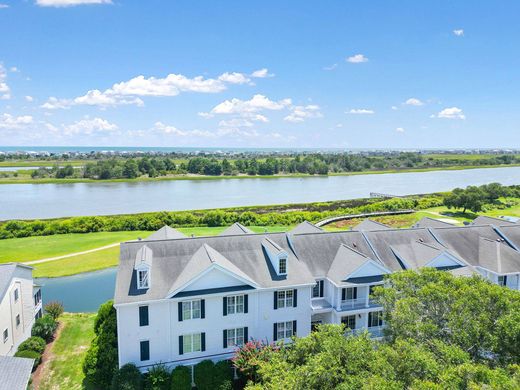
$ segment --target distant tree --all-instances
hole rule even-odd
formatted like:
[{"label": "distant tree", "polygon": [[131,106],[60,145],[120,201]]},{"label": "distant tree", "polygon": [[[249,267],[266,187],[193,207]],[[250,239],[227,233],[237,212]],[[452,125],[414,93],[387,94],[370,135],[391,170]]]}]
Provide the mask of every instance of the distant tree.
[{"label": "distant tree", "polygon": [[133,179],[133,178],[137,178],[140,174],[139,168],[137,163],[134,159],[129,159],[125,161],[122,173],[123,177]]},{"label": "distant tree", "polygon": [[459,209],[463,209],[463,214],[468,209],[474,212],[478,212],[481,211],[483,206],[488,198],[488,196],[483,190],[478,187],[474,186],[470,186],[465,189],[457,188],[453,190],[453,191],[444,198],[444,205],[450,209],[452,208]]}]

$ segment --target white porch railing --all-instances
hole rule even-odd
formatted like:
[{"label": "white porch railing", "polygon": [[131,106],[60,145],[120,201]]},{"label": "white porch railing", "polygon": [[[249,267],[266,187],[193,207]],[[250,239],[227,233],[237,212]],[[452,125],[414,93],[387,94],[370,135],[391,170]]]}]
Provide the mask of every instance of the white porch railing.
[{"label": "white porch railing", "polygon": [[341,310],[351,310],[356,309],[363,308],[367,306],[367,302],[366,298],[357,298],[359,299],[354,299],[342,300],[340,306]]}]

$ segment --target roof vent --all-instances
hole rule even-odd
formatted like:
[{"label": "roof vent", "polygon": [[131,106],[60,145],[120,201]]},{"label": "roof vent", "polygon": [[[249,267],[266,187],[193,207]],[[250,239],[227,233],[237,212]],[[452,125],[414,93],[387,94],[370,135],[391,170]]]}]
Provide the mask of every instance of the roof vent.
[{"label": "roof vent", "polygon": [[423,243],[424,242],[423,238],[419,238],[419,242]]},{"label": "roof vent", "polygon": [[356,243],[352,243],[352,247],[356,248],[357,247]]}]

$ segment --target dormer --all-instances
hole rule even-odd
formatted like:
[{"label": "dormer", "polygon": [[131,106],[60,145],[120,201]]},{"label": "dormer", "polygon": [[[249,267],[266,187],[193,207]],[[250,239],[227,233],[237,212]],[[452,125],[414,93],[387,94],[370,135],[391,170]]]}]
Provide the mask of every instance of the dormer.
[{"label": "dormer", "polygon": [[267,254],[270,261],[275,271],[279,276],[283,276],[287,275],[288,269],[288,253],[284,250],[277,244],[273,241],[268,238],[266,238],[262,241],[262,245]]},{"label": "dormer", "polygon": [[137,289],[141,290],[150,288],[151,284],[151,271],[152,265],[153,251],[147,246],[145,245],[139,249],[136,255],[134,266],[134,270],[136,271],[136,275]]}]

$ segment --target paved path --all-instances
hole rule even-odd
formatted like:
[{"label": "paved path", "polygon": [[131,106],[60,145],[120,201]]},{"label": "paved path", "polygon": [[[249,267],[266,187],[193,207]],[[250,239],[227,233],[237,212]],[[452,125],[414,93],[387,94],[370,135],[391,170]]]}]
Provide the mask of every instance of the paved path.
[{"label": "paved path", "polygon": [[72,253],[55,257],[47,258],[36,260],[25,262],[22,264],[30,265],[42,263],[50,261],[62,259],[90,253],[102,250],[107,249],[118,246],[121,244],[119,243],[116,243],[112,244],[97,248],[80,252]]}]

